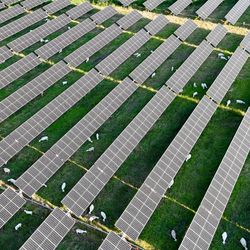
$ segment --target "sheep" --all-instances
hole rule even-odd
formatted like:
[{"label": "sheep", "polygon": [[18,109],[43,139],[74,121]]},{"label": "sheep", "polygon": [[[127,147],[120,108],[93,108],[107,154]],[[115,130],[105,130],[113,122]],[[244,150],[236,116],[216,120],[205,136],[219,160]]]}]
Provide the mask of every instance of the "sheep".
[{"label": "sheep", "polygon": [[231,103],[231,100],[228,100],[226,104],[227,108]]},{"label": "sheep", "polygon": [[247,246],[247,242],[246,242],[245,238],[242,237],[240,240],[240,242],[242,246],[245,250],[248,250]]},{"label": "sheep", "polygon": [[85,62],[87,63],[89,61],[89,57],[88,59],[87,57]]},{"label": "sheep", "polygon": [[207,89],[207,84],[205,83],[201,83],[201,87],[204,89]]},{"label": "sheep", "polygon": [[9,174],[10,173],[10,169],[8,168],[3,168],[4,173]]},{"label": "sheep", "polygon": [[78,229],[76,229],[76,233],[79,234],[86,234],[88,232],[86,230]]},{"label": "sheep", "polygon": [[193,84],[194,89],[195,88],[197,88],[197,85],[195,81]]},{"label": "sheep", "polygon": [[24,210],[25,214],[30,215],[34,214],[33,213],[33,212],[28,210]]},{"label": "sheep", "polygon": [[224,53],[218,53],[218,57],[220,57],[224,56]]},{"label": "sheep", "polygon": [[93,142],[89,136],[87,139],[90,143],[94,143]]},{"label": "sheep", "polygon": [[141,56],[141,54],[137,52],[138,53],[134,53],[134,56],[139,57]]},{"label": "sheep", "polygon": [[41,43],[45,41],[44,40],[42,37],[40,40]]},{"label": "sheep", "polygon": [[174,70],[174,66],[172,66],[171,69],[172,73]]},{"label": "sheep", "polygon": [[192,154],[188,154],[185,161],[188,162],[186,161],[190,160],[192,156],[190,155]]},{"label": "sheep", "polygon": [[46,43],[48,43],[50,41],[47,39],[43,41]]},{"label": "sheep", "polygon": [[176,235],[176,231],[174,230],[175,229],[171,230],[171,237],[175,240],[173,241],[177,241]]},{"label": "sheep", "polygon": [[96,139],[99,140],[99,134],[97,132],[96,137]]},{"label": "sheep", "polygon": [[198,92],[194,92],[193,94],[193,98],[194,97],[198,95]]},{"label": "sheep", "polygon": [[16,180],[11,178],[12,179],[8,179],[8,183],[9,182],[13,184],[15,184]]},{"label": "sheep", "polygon": [[238,104],[244,104],[246,103],[242,100],[237,99],[236,102]]},{"label": "sheep", "polygon": [[22,223],[18,223],[15,227],[16,232],[18,229],[22,227]]},{"label": "sheep", "polygon": [[226,57],[222,56],[222,57],[219,58],[226,61],[228,60]]},{"label": "sheep", "polygon": [[63,81],[62,84],[65,85],[69,82],[66,81]]},{"label": "sheep", "polygon": [[155,71],[151,76],[152,79],[156,74]]},{"label": "sheep", "polygon": [[62,193],[63,192],[65,192],[66,184],[64,181],[61,186]]},{"label": "sheep", "polygon": [[226,240],[228,236],[226,232],[223,232],[222,236],[223,244],[224,246],[226,244]]},{"label": "sheep", "polygon": [[39,141],[39,142],[48,141],[48,136],[44,136],[40,138]]},{"label": "sheep", "polygon": [[172,179],[169,184],[168,187],[169,188],[171,188],[172,187],[174,183],[174,179]]},{"label": "sheep", "polygon": [[94,151],[94,147],[90,147],[90,148],[85,151],[88,152]]},{"label": "sheep", "polygon": [[94,205],[92,203],[89,208],[89,214],[91,214],[92,213],[94,209]]},{"label": "sheep", "polygon": [[104,223],[107,217],[106,214],[102,211],[101,210],[101,215],[103,219],[103,221]]},{"label": "sheep", "polygon": [[70,28],[72,27],[68,26],[68,30],[72,29]]},{"label": "sheep", "polygon": [[97,219],[99,219],[99,217],[95,216],[91,216],[89,219],[90,222],[92,222]]}]

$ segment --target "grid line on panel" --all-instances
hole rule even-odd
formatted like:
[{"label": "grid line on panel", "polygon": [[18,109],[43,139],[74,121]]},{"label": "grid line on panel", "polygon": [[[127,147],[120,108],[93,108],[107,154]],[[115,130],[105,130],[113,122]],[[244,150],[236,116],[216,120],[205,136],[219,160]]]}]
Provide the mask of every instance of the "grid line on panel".
[{"label": "grid line on panel", "polygon": [[18,16],[19,15],[24,13],[25,12],[24,8],[20,5],[18,5],[20,4],[16,5],[12,7],[8,8],[5,10],[0,12],[0,24],[1,24],[13,18]]},{"label": "grid line on panel", "polygon": [[[6,68],[1,71],[0,72],[0,89],[1,89],[7,86],[11,83],[30,71],[40,64],[42,63],[33,52],[27,56],[23,58],[12,64]],[[0,120],[2,120],[1,117]]]},{"label": "grid line on panel", "polygon": [[203,4],[196,12],[197,15],[204,20],[208,18],[214,11],[224,0],[209,0]]},{"label": "grid line on panel", "polygon": [[127,243],[125,239],[123,239],[115,233],[114,232],[110,232],[104,240],[98,249],[99,250],[130,250],[131,248],[131,247],[128,242]]},{"label": "grid line on panel", "polygon": [[200,102],[174,139],[158,162],[144,182],[141,187],[118,220],[115,225],[132,239],[136,241],[144,227],[156,208],[171,182],[175,176],[202,132],[211,118],[217,107],[217,106],[212,100],[205,96]]},{"label": "grid line on panel", "polygon": [[162,88],[143,109],[131,122],[101,156],[83,177],[76,185],[69,194],[69,198],[64,199],[63,204],[67,206],[72,212],[79,216],[83,213],[93,200],[123,163],[142,139],[152,127],[175,97],[176,95],[164,86]]},{"label": "grid line on panel", "polygon": [[0,118],[2,122],[4,120],[36,97],[41,94],[47,89],[51,86],[70,72],[71,70],[62,60],[38,76],[6,98],[0,102],[0,107],[2,107],[0,113]]},{"label": "grid line on panel", "polygon": [[238,47],[225,66],[215,80],[207,92],[207,95],[211,97],[215,102],[219,103],[222,101],[228,90],[240,72],[249,57],[248,53],[243,50],[239,47]]},{"label": "grid line on panel", "polygon": [[250,5],[250,1],[248,0],[239,0],[234,6],[227,14],[225,17],[227,21],[234,25],[244,13]]},{"label": "grid line on panel", "polygon": [[47,17],[47,16],[46,12],[41,9],[39,9],[14,21],[8,24],[7,24],[0,28],[0,41],[1,41],[17,33],[42,20]]},{"label": "grid line on panel", "polygon": [[210,184],[208,189],[192,221],[181,244],[179,249],[208,249],[211,243],[225,209],[237,180],[244,165],[244,163],[249,153],[250,145],[250,108],[249,108],[238,129],[231,143],[230,144],[226,153]]},{"label": "grid line on panel", "polygon": [[0,194],[0,228],[2,228],[6,222],[10,220],[20,208],[24,205],[26,201],[20,196],[14,190],[10,188],[7,188],[4,192]]},{"label": "grid line on panel", "polygon": [[75,222],[75,220],[58,208],[55,208],[36,230],[21,247],[20,250],[46,249],[55,249],[70,230],[73,226]]},{"label": "grid line on panel", "polygon": [[42,7],[42,9],[43,9],[49,14],[53,14],[69,6],[70,5],[70,1],[68,0],[56,0],[58,1],[53,1],[53,2]]},{"label": "grid line on panel", "polygon": [[174,15],[178,15],[188,6],[192,3],[192,0],[178,0],[170,6],[168,8]]}]

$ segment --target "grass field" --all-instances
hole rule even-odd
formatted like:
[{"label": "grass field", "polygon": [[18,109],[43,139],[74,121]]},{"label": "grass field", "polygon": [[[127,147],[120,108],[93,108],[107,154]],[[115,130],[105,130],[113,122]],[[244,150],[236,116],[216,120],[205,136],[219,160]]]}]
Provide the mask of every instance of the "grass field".
[{"label": "grass field", "polygon": [[[106,223],[97,222],[89,223],[87,216],[83,216],[82,221],[88,225],[77,223],[57,249],[84,249],[88,250],[97,249],[106,233],[97,230],[116,230],[114,224],[147,176],[173,139],[205,93],[199,85],[197,99],[191,98],[194,91],[193,83],[205,82],[210,86],[226,63],[216,55],[221,51],[230,56],[238,46],[243,37],[244,33],[250,26],[250,10],[248,10],[226,36],[187,85],[181,96],[178,96],[132,153],[94,202],[96,215],[105,210],[108,218]],[[242,119],[243,115],[250,103],[250,59],[248,61],[192,151],[192,159],[183,165],[175,180],[175,184],[167,193],[147,225],[140,238],[136,243],[147,250],[156,250],[177,249],[227,149]],[[100,137],[100,141],[94,141],[95,151],[87,154],[86,149],[93,145],[88,142],[84,144],[68,162],[49,180],[47,188],[42,188],[34,198],[49,207],[62,206],[60,202],[65,195],[60,188],[63,182],[67,182],[66,193],[71,189],[98,158],[154,95],[173,73],[171,67],[178,68],[206,36],[209,32],[213,23],[221,23],[223,17],[238,0],[227,0],[221,4],[208,21],[197,29],[156,72],[156,76],[147,80],[144,84],[146,88],[139,88],[98,131]],[[63,115],[32,142],[30,147],[26,147],[5,165],[11,169],[11,174],[7,175],[0,172],[1,185],[4,188],[9,178],[17,178],[57,141],[138,65],[156,48],[179,27],[178,22],[187,17],[195,19],[195,12],[206,0],[199,0],[187,9],[180,18],[170,24],[138,51],[142,56],[138,58],[132,56],[113,73],[110,78],[103,81],[72,108]],[[217,231],[211,246],[212,250],[227,249],[233,250],[241,248],[239,241],[241,237],[246,238],[250,244],[250,202],[249,198],[250,182],[250,155],[247,160]],[[3,138],[11,132],[80,78],[83,74],[92,68],[150,21],[145,11],[145,18],[136,24],[91,58],[89,62],[77,67],[81,70],[74,71],[45,91],[43,95],[36,98],[0,125],[0,134]],[[25,215],[21,209],[0,231],[1,250],[17,250],[42,222],[50,212],[47,208],[28,202],[24,208],[34,210],[34,216]],[[50,59],[50,63],[44,63],[0,91],[0,101],[24,85],[51,66],[51,64],[59,61],[102,31],[103,27],[98,27],[68,47],[60,54],[55,55]],[[43,23],[41,22],[0,43],[0,46],[4,45]],[[109,26],[129,10],[118,7],[120,14],[104,23],[105,28]],[[167,0],[154,12],[168,14],[167,7],[175,0]],[[0,66],[0,71],[19,59],[22,55],[17,55]],[[106,4],[98,4],[94,1],[95,9],[78,20],[83,20],[94,13]],[[23,56],[40,47],[43,43],[37,43],[23,52]],[[225,230],[228,234],[228,242],[226,246],[222,246],[221,235]],[[82,228],[88,231],[85,236],[74,234],[75,228]],[[170,236],[171,229],[176,229],[178,241],[174,242]],[[138,1],[131,6],[136,9],[143,11],[142,1]],[[39,143],[37,139],[46,134],[49,138],[49,142]],[[68,29],[65,27],[47,38],[50,40]],[[24,225],[19,231],[14,231],[14,227],[19,221]],[[246,105],[240,105],[235,103],[236,98],[246,101]],[[233,101],[230,108],[226,108],[225,104],[229,98]],[[71,4],[79,4],[82,0],[74,0]],[[68,85],[61,85],[64,80],[68,81]],[[116,1],[112,2],[116,5],[121,5]],[[57,14],[65,12],[67,8]],[[247,22],[243,27],[242,22]]]}]

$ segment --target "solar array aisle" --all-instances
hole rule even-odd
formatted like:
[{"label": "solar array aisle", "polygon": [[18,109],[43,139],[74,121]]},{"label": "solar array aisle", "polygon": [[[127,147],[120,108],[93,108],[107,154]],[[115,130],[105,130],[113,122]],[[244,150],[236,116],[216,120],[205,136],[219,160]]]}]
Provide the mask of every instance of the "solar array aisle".
[{"label": "solar array aisle", "polygon": [[[90,112],[67,133],[49,150],[36,162],[20,177],[17,180],[15,184],[25,193],[30,196],[42,187],[43,183],[45,183],[69,158],[96,130],[111,114],[110,110],[105,109],[106,116],[99,116],[98,108],[97,110],[90,111]],[[115,54],[117,55],[116,61],[117,61],[116,67],[113,70],[121,64],[130,56],[137,50],[141,47],[150,39],[150,34],[147,39],[141,40],[141,37],[135,35],[117,49],[109,56],[96,66],[102,65],[105,60],[107,66],[110,62],[110,57]],[[117,93],[109,99],[105,103],[104,107],[108,105],[111,100],[115,100],[115,97],[120,95],[122,97],[126,99],[126,95],[128,95],[131,90],[130,85],[130,90]],[[119,55],[116,51],[126,51],[126,56],[123,54]],[[157,24],[160,19],[161,18],[157,18],[151,22]],[[116,108],[114,105],[111,110],[115,110]],[[120,102],[116,103],[119,108]],[[104,78],[101,74],[99,77]],[[135,42],[131,45],[131,41]],[[112,69],[108,72],[111,73]],[[140,30],[139,32],[136,34],[140,34]],[[139,39],[135,39],[136,36]],[[7,152],[5,154],[7,157]],[[103,104],[100,106],[103,107]]]},{"label": "solar array aisle", "polygon": [[[5,150],[2,151],[1,158],[7,161],[11,158],[40,133],[57,119],[65,112],[78,102],[79,100],[89,92],[103,80],[103,77],[94,69],[85,75],[42,109],[39,111],[32,117],[24,123],[3,140],[0,144],[0,149],[3,142],[5,145]],[[137,14],[137,17],[134,16],[134,12],[118,20],[122,23],[122,27],[127,28],[137,22],[141,17],[141,15]],[[15,148],[15,152],[10,153],[10,150],[7,148]],[[35,127],[36,133],[31,132]],[[134,17],[133,23],[130,18],[130,17]],[[129,24],[125,21],[129,19]],[[16,140],[12,140],[13,136]],[[4,154],[4,151],[9,152]]]},{"label": "solar array aisle", "polygon": [[191,223],[179,248],[181,250],[188,250],[197,249],[208,250],[225,209],[235,185],[249,153],[250,147],[250,108],[249,108],[234,137],[212,181],[196,213]]}]

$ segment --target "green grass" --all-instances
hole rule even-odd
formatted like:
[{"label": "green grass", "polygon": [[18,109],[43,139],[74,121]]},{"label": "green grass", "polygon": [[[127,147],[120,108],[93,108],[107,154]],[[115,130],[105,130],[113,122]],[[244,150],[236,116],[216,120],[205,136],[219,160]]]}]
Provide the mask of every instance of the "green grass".
[{"label": "green grass", "polygon": [[[139,243],[146,249],[177,249],[195,213],[180,205],[181,203],[193,210],[197,209],[229,144],[243,117],[236,112],[226,110],[219,108],[195,146],[192,151],[192,159],[183,165],[175,180],[175,184],[167,194],[168,198],[163,199],[141,235]],[[197,104],[184,97],[191,97],[194,91],[193,82],[205,82],[210,86],[225,64],[225,61],[219,60],[217,56],[218,52],[214,51],[204,64],[185,87],[183,93],[183,97],[177,97],[116,173],[117,179],[112,178],[95,200],[95,212],[98,216],[101,210],[106,212],[108,217],[105,226],[115,230],[114,224],[137,191],[129,185],[139,188],[147,176],[194,109]],[[94,141],[95,151],[91,153],[86,153],[86,149],[93,145],[87,142],[71,157],[79,165],[68,162],[48,181],[48,187],[39,190],[38,195],[54,205],[61,206],[60,200],[66,195],[59,190],[63,181],[67,183],[66,194],[84,174],[85,170],[78,165],[89,169],[97,159],[155,94],[147,89],[139,88],[97,131],[100,135],[100,141]],[[109,80],[106,79],[30,143],[44,153],[118,84]],[[34,216],[28,216],[21,210],[1,229],[0,238],[2,249],[7,250],[14,250],[19,248],[49,214],[48,210],[28,203],[25,208],[34,210]],[[0,127],[0,135],[6,136],[80,78],[83,74],[76,72],[71,72],[64,78],[45,91],[43,96],[39,96],[2,123]],[[249,178],[250,168],[250,157],[247,161],[235,188],[224,215],[227,219],[246,228],[250,229],[250,205],[248,197],[250,186]],[[159,89],[173,73],[171,67],[178,68],[192,52],[195,48],[186,44],[180,46],[172,56],[157,69],[155,78],[150,78],[145,82],[146,86]],[[248,61],[223,101],[224,105],[229,98],[233,101],[232,107],[245,110],[250,103],[250,94],[249,90],[250,78],[250,61]],[[76,235],[74,230],[82,227],[85,231],[85,226],[76,224],[57,249],[97,249],[105,235],[95,230],[88,228],[88,235]],[[229,234],[227,249],[240,249],[239,241],[242,236],[250,242],[250,233],[222,219],[210,249],[224,249],[221,240],[221,233],[226,230]],[[0,179],[6,182],[8,178],[17,178],[42,155],[33,149],[26,147],[5,166],[11,169],[11,175],[0,174]],[[152,39],[139,50],[141,57],[131,57],[115,71],[110,75],[117,80],[122,80],[154,50],[163,42],[158,39]],[[88,71],[132,36],[124,33],[92,57],[88,63],[80,65],[80,69]],[[44,63],[0,91],[0,100],[2,100],[51,66]],[[86,42],[101,32],[99,27],[63,50],[61,54],[53,56],[51,60],[58,62]],[[243,37],[233,34],[228,34],[218,47],[225,50],[234,52]],[[217,23],[224,16],[237,0],[224,1],[214,13],[211,20]],[[207,35],[209,31],[198,28],[188,40],[190,44],[198,45]],[[179,26],[175,24],[170,24],[156,36],[165,39]],[[185,11],[184,15],[193,16],[196,9],[203,4],[204,0],[196,3]],[[135,33],[150,21],[144,18],[129,30]],[[156,12],[166,13],[166,7],[175,1],[171,0],[160,5]],[[26,55],[40,47],[42,43],[38,43],[23,51]],[[20,58],[16,56],[0,66],[0,71]],[[28,29],[0,43],[4,45],[30,30]],[[170,230],[176,229],[178,241],[174,242],[170,236]],[[38,143],[38,139],[44,135],[49,135],[49,141],[44,143]],[[234,99],[242,99],[248,102],[246,106],[236,104]],[[110,21],[105,22],[105,27],[109,26],[122,15],[117,15]],[[48,37],[49,41],[61,34],[67,27]],[[200,100],[205,93],[199,85],[197,89]],[[17,233],[13,227],[20,222],[24,225]],[[249,10],[241,19],[239,24],[244,20],[249,20]],[[138,1],[133,6],[137,8],[142,8],[142,2]],[[97,11],[95,10],[79,20],[83,20]],[[65,87],[61,84],[66,78],[68,83]]]}]

